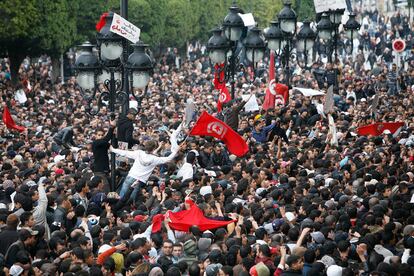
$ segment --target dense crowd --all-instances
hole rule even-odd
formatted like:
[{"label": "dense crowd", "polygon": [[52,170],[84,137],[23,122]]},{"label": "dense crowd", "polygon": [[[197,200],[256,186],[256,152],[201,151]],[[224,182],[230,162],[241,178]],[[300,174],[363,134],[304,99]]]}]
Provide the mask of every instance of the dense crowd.
[{"label": "dense crowd", "polygon": [[[3,103],[8,105],[16,123],[27,129],[20,133],[0,125],[0,275],[188,275],[193,276],[290,275],[382,275],[414,275],[414,201],[412,197],[414,186],[414,56],[412,50],[413,24],[398,13],[387,19],[376,12],[360,13],[363,24],[354,55],[347,53],[347,39],[339,49],[340,60],[332,64],[324,61],[325,47],[319,43],[315,44],[313,65],[309,68],[292,67],[291,86],[325,90],[334,85],[334,109],[331,113],[337,132],[332,133],[327,117],[321,110],[325,96],[307,97],[291,88],[289,102],[271,109],[246,112],[240,95],[254,94],[261,107],[268,81],[267,70],[268,58],[258,64],[254,79],[250,68],[245,67],[237,74],[235,99],[225,105],[222,112],[217,112],[218,93],[212,85],[214,74],[203,47],[197,44],[190,46],[186,56],[181,57],[176,49],[170,49],[158,62],[147,90],[138,94],[139,102],[123,116],[113,117],[105,105],[96,116],[88,116],[86,104],[73,77],[63,84],[51,79],[51,62],[45,55],[38,61],[25,59],[20,68],[20,78],[30,80],[31,88],[24,84],[12,88],[7,58],[2,63],[0,94]],[[203,110],[221,118],[238,132],[249,144],[249,151],[242,159],[230,154],[219,140],[209,137],[186,136]],[[222,222],[227,226],[205,230],[199,225],[188,226],[188,231],[177,230],[167,215],[159,222],[160,214],[200,208],[203,218]],[[405,122],[403,129],[393,134],[386,130],[379,136],[359,136],[357,128],[375,122]],[[407,41],[407,49],[396,62],[390,46],[397,33]],[[116,188],[110,186],[109,152],[117,155]],[[188,117],[188,98],[195,104],[195,115]],[[285,82],[286,74],[278,68],[277,81]],[[110,142],[113,137],[126,144]],[[28,99],[15,98],[23,93]],[[377,96],[378,106],[371,108]]]}]

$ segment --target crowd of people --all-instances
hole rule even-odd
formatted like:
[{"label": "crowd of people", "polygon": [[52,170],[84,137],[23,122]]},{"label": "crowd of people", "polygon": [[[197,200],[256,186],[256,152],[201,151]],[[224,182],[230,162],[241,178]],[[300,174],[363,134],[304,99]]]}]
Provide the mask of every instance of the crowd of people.
[{"label": "crowd of people", "polygon": [[[217,111],[218,92],[213,87],[213,69],[201,45],[190,46],[186,58],[181,58],[175,48],[160,58],[146,91],[139,93],[139,105],[130,108],[125,116],[111,114],[105,105],[95,117],[86,113],[87,107],[74,77],[63,84],[50,78],[50,60],[43,56],[38,63],[26,58],[18,73],[32,84],[12,87],[7,59],[3,59],[0,90],[2,101],[11,110],[15,123],[27,129],[21,133],[0,126],[0,275],[146,275],[235,276],[248,275],[267,276],[414,275],[414,93],[414,56],[411,43],[414,27],[398,12],[386,22],[376,13],[361,13],[360,18],[367,18],[368,26],[363,30],[354,56],[340,49],[340,60],[332,64],[323,61],[324,47],[315,50],[316,61],[311,68],[292,67],[291,86],[323,90],[334,85],[334,108],[330,114],[337,129],[333,132],[327,116],[321,110],[325,96],[308,97],[291,88],[289,103],[265,110],[245,112],[241,95],[254,95],[261,107],[268,81],[266,59],[258,64],[254,79],[249,68],[237,73],[235,99],[225,104],[222,112]],[[221,118],[244,138],[250,150],[243,158],[230,154],[222,142],[211,137],[188,136],[188,133],[203,110]],[[395,134],[386,129],[378,136],[358,136],[358,127],[379,122],[404,122],[404,127]],[[402,59],[394,61],[390,44],[397,32],[409,42]],[[187,210],[200,210],[200,218],[211,223],[188,225],[195,217],[183,217],[183,226],[168,216]],[[116,185],[112,188],[109,174],[111,153],[117,156]],[[285,82],[286,74],[279,68],[276,76],[279,82]],[[196,106],[188,117],[188,99]],[[18,91],[27,97],[15,97]]]}]

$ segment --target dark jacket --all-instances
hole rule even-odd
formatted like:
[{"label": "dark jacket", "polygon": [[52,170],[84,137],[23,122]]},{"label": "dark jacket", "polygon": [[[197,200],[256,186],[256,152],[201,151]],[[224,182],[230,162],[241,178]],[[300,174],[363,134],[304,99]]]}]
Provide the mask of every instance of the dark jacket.
[{"label": "dark jacket", "polygon": [[55,211],[54,214],[54,220],[53,225],[58,229],[63,226],[64,227],[66,222],[67,210],[61,206],[58,206]]},{"label": "dark jacket", "polygon": [[288,269],[290,270],[285,271],[280,275],[282,276],[302,276],[302,271],[298,271],[292,270]]},{"label": "dark jacket", "polygon": [[207,168],[210,164],[209,165],[210,161],[210,157],[211,155],[207,153],[203,151],[200,151],[198,158],[198,162],[202,168]]},{"label": "dark jacket", "polygon": [[114,128],[110,127],[106,136],[101,139],[100,139],[93,141],[92,145],[92,149],[94,157],[94,172],[108,172],[109,170],[109,161],[108,150],[110,145],[109,142],[111,139],[113,135]]},{"label": "dark jacket", "polygon": [[9,268],[15,263],[16,259],[16,255],[19,251],[24,250],[28,251],[27,250],[25,247],[24,243],[21,241],[19,240],[10,245],[5,256],[6,262],[6,266]]},{"label": "dark jacket", "polygon": [[288,136],[287,138],[286,131],[284,129],[276,125],[272,130],[270,133],[268,141],[272,141],[273,140],[275,135],[280,137],[281,138],[287,143],[289,143]]},{"label": "dark jacket", "polygon": [[312,264],[306,263],[304,263],[303,270],[302,269],[302,274],[303,276],[307,276],[308,272],[311,270],[312,266]]},{"label": "dark jacket", "polygon": [[122,117],[118,120],[117,129],[117,137],[118,141],[123,142],[127,142],[128,144],[128,148],[130,148],[134,145],[139,143],[139,141],[134,139],[133,136],[134,127],[133,125],[133,121],[132,121],[126,117]]},{"label": "dark jacket", "polygon": [[0,242],[1,240],[0,253],[4,256],[5,256],[7,251],[11,244],[12,244],[17,241],[19,236],[17,230],[9,228],[6,227],[0,234]]},{"label": "dark jacket", "polygon": [[209,166],[211,167],[216,166],[222,166],[231,164],[228,154],[223,150],[220,154],[216,154],[215,152],[212,153],[210,157],[210,162]]},{"label": "dark jacket", "polygon": [[242,101],[239,105],[230,108],[225,111],[224,118],[225,123],[230,126],[233,130],[237,131],[238,130],[239,118],[239,114],[240,112],[243,108],[246,103],[246,101]]},{"label": "dark jacket", "polygon": [[54,141],[59,145],[70,145],[74,146],[75,144],[73,140],[73,134],[74,136],[73,128],[71,127],[67,127],[56,133],[56,134],[54,137]]}]

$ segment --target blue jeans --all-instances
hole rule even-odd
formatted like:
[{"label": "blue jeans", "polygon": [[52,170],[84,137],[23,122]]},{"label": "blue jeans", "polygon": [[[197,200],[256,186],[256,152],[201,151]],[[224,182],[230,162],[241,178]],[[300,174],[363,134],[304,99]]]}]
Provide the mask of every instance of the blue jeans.
[{"label": "blue jeans", "polygon": [[[136,179],[130,176],[127,176],[124,181],[121,188],[120,193],[120,197],[123,198],[132,184],[136,181]],[[138,191],[138,187],[135,187],[133,193],[132,191],[131,198],[134,199],[136,195],[136,194]]]}]

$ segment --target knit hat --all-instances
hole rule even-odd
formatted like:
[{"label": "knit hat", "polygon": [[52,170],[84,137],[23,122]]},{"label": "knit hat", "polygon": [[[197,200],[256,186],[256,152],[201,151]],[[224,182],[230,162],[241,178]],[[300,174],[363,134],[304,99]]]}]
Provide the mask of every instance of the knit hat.
[{"label": "knit hat", "polygon": [[333,265],[335,265],[335,260],[331,257],[327,255],[326,255],[322,257],[320,261],[321,262],[325,265],[325,268],[327,268]]},{"label": "knit hat", "polygon": [[262,262],[259,263],[251,268],[249,272],[250,272],[250,275],[255,276],[270,276],[270,271],[268,267]]},{"label": "knit hat", "polygon": [[200,238],[198,242],[198,247],[199,251],[202,251],[206,252],[209,248],[211,244],[211,239],[207,238]]},{"label": "knit hat", "polygon": [[342,276],[342,272],[343,268],[340,266],[336,265],[332,265],[328,267],[327,272],[327,276]]},{"label": "knit hat", "polygon": [[185,255],[196,255],[197,247],[196,242],[193,240],[189,240],[185,242],[183,247]]},{"label": "knit hat", "polygon": [[222,268],[222,265],[220,264],[209,264],[206,268],[206,275],[209,276],[216,276],[221,268]]},{"label": "knit hat", "polygon": [[316,243],[321,244],[323,244],[325,242],[325,238],[322,232],[318,231],[317,232],[313,232],[310,234],[313,239],[314,239]]},{"label": "knit hat", "polygon": [[14,187],[14,184],[12,180],[7,180],[9,179],[5,180],[4,179],[3,185],[3,189],[5,190],[10,187]]}]

